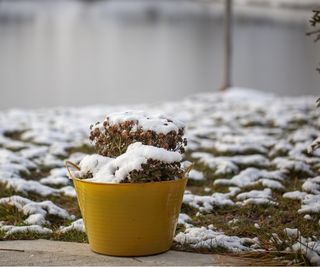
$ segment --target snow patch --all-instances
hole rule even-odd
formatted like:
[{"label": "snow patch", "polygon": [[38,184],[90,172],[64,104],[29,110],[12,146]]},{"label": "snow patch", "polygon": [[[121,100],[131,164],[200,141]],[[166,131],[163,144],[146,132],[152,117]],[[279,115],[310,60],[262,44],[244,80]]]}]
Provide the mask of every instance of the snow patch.
[{"label": "snow patch", "polygon": [[68,226],[64,227],[61,227],[58,231],[61,233],[66,233],[70,231],[74,230],[85,233],[85,228],[84,223],[82,218],[80,219],[79,219],[73,222]]},{"label": "snow patch", "polygon": [[39,225],[19,226],[5,225],[4,226],[0,226],[0,230],[4,231],[5,232],[5,236],[7,237],[13,234],[20,233],[26,233],[30,232],[40,234],[50,234],[54,232],[50,229]]},{"label": "snow patch", "polygon": [[200,249],[209,250],[213,250],[216,248],[223,248],[231,252],[241,252],[251,250],[247,245],[249,242],[250,244],[254,243],[252,239],[246,238],[240,238],[236,236],[228,236],[221,232],[211,230],[204,227],[199,228],[195,227],[193,228],[187,228],[184,232],[180,232],[173,240],[183,247],[186,246],[196,250],[202,250]]},{"label": "snow patch", "polygon": [[70,215],[66,210],[61,208],[49,201],[36,202],[20,196],[15,195],[10,197],[2,198],[0,200],[0,205],[6,204],[9,205],[14,206],[20,211],[24,214],[30,216],[24,221],[29,224],[42,225],[46,223],[51,223],[45,220],[46,215],[51,214],[49,215],[54,215],[61,218],[70,220],[74,218],[74,216]]},{"label": "snow patch", "polygon": [[301,207],[298,211],[298,213],[302,214],[309,213],[319,213],[320,211],[320,195],[314,195],[308,194],[303,198]]},{"label": "snow patch", "polygon": [[258,184],[261,183],[268,186],[270,185],[275,187],[278,188],[282,188],[281,184],[279,183],[273,183],[266,181],[268,180],[275,181],[273,180],[283,181],[286,177],[283,172],[279,171],[272,171],[262,170],[255,168],[248,168],[242,171],[237,175],[230,179],[219,179],[215,180],[214,184],[217,185],[233,185],[242,188],[242,187],[253,186]]},{"label": "snow patch", "polygon": [[192,169],[188,174],[188,178],[192,180],[199,181],[201,181],[205,179],[204,174],[202,172]]},{"label": "snow patch", "polygon": [[283,194],[283,196],[282,194],[283,198],[286,198],[296,200],[303,200],[304,198],[307,194],[308,193],[297,191],[291,191],[293,192],[288,192]]},{"label": "snow patch", "polygon": [[227,194],[219,193],[215,193],[209,196],[205,196],[195,195],[191,193],[188,191],[186,191],[183,198],[183,202],[184,204],[197,209],[201,212],[212,212],[214,207],[233,206],[234,202],[231,200]]}]

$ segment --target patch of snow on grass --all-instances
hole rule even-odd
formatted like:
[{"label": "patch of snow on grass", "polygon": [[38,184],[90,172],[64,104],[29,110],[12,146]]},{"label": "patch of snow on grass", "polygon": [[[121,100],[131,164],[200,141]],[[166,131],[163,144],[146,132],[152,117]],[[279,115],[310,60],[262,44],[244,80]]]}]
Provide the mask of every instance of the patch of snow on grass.
[{"label": "patch of snow on grass", "polygon": [[243,205],[252,204],[259,205],[268,204],[273,205],[277,205],[277,204],[272,198],[272,192],[270,188],[267,188],[263,190],[252,190],[248,192],[241,193],[236,196],[237,200],[241,200]]},{"label": "patch of snow on grass", "polygon": [[180,213],[178,218],[178,222],[176,223],[184,225],[186,228],[191,227],[192,227],[192,220],[190,216],[184,213]]},{"label": "patch of snow on grass", "polygon": [[85,233],[85,228],[84,223],[82,218],[80,219],[79,219],[73,222],[68,226],[64,227],[61,227],[58,231],[58,232],[63,233],[64,233],[74,230]]},{"label": "patch of snow on grass", "polygon": [[279,169],[285,171],[290,171],[306,173],[308,175],[313,176],[314,174],[312,170],[308,164],[300,160],[296,160],[283,157],[277,157],[271,162]]},{"label": "patch of snow on grass", "polygon": [[225,249],[230,252],[238,252],[247,251],[251,249],[246,245],[254,242],[250,239],[246,238],[242,238],[235,236],[228,236],[221,232],[214,231],[210,229],[203,227],[195,227],[193,228],[188,228],[184,231],[175,236],[174,241],[178,243],[182,247],[186,246],[196,250],[208,250],[212,251],[212,250],[221,248]]},{"label": "patch of snow on grass", "polygon": [[302,214],[309,213],[319,213],[320,211],[320,195],[314,195],[308,194],[303,198],[301,207],[298,211],[298,213]]},{"label": "patch of snow on grass", "polygon": [[195,195],[187,191],[186,191],[183,198],[183,204],[184,204],[199,210],[201,212],[208,212],[208,213],[212,211],[214,207],[233,206],[234,204],[235,203],[231,200],[227,194],[219,193],[215,193],[211,195],[207,196],[203,196]]},{"label": "patch of snow on grass", "polygon": [[16,195],[9,197],[0,199],[0,204],[7,204],[15,207],[24,214],[30,216],[24,222],[37,225],[42,225],[48,223],[45,218],[48,214],[56,216],[61,218],[70,220],[74,218],[74,216],[70,215],[66,210],[61,208],[49,201],[36,202],[26,198]]},{"label": "patch of snow on grass", "polygon": [[244,200],[242,203],[242,205],[250,205],[248,204],[255,205],[272,205],[276,206],[279,205],[275,202],[268,199],[260,198],[251,198]]},{"label": "patch of snow on grass", "polygon": [[58,190],[61,194],[62,193],[67,196],[72,197],[76,197],[76,192],[73,186],[66,186],[61,188]]},{"label": "patch of snow on grass", "polygon": [[201,181],[205,179],[204,174],[201,172],[193,169],[189,172],[188,177],[189,179],[197,181]]},{"label": "patch of snow on grass", "polygon": [[313,241],[308,238],[302,237],[298,229],[294,229],[286,228],[285,231],[292,240],[297,239],[299,240],[287,249],[289,250],[301,253],[305,255],[312,265],[319,266],[320,264],[320,241]]},{"label": "patch of snow on grass", "polygon": [[316,194],[320,194],[320,176],[318,176],[316,177],[307,179],[303,184],[302,187],[303,191],[308,192],[306,193]]},{"label": "patch of snow on grass", "polygon": [[37,225],[19,226],[6,225],[4,226],[0,226],[0,230],[4,231],[5,232],[5,236],[7,237],[13,234],[20,233],[28,233],[28,232],[40,234],[50,234],[54,232],[51,229]]},{"label": "patch of snow on grass", "polygon": [[1,181],[5,183],[8,188],[12,188],[13,189],[17,192],[25,193],[26,194],[30,192],[38,194],[42,196],[47,196],[51,195],[56,194],[60,191],[59,190],[42,184],[36,181],[30,180],[25,180],[21,178],[2,178]]},{"label": "patch of snow on grass", "polygon": [[259,182],[264,186],[272,189],[279,190],[283,190],[286,188],[279,182],[274,180],[268,179],[260,179]]},{"label": "patch of snow on grass", "polygon": [[251,190],[251,191],[238,194],[236,197],[239,200],[243,200],[251,198],[256,198],[254,199],[261,198],[272,199],[272,191],[268,188],[267,188],[263,190]]},{"label": "patch of snow on grass", "polygon": [[239,166],[246,166],[267,167],[270,165],[270,161],[265,157],[261,155],[250,155],[223,157],[222,156],[216,157],[209,153],[203,152],[194,152],[190,155],[194,158],[205,164],[210,168],[214,170],[215,175],[220,175],[235,174],[239,172]]},{"label": "patch of snow on grass", "polygon": [[222,153],[242,154],[247,154],[245,153],[251,152],[251,154],[256,153],[266,154],[268,150],[263,146],[259,144],[252,143],[244,144],[238,144],[220,143],[222,142],[218,143],[215,142],[213,147],[217,152]]},{"label": "patch of snow on grass", "polygon": [[232,185],[240,187],[240,188],[249,186],[253,186],[264,182],[266,185],[266,180],[270,180],[272,181],[274,180],[283,181],[286,177],[283,172],[279,171],[272,171],[262,170],[255,168],[248,168],[242,171],[237,175],[230,179],[219,179],[215,180],[214,184],[217,185]]},{"label": "patch of snow on grass", "polygon": [[293,191],[291,192],[287,192],[283,194],[283,198],[291,199],[296,200],[303,200],[304,198],[307,194],[308,193],[297,191]]},{"label": "patch of snow on grass", "polygon": [[42,184],[55,185],[66,185],[70,184],[70,181],[68,177],[67,176],[67,172],[65,168],[55,168],[50,170],[50,175],[47,177],[40,179],[40,181]]}]

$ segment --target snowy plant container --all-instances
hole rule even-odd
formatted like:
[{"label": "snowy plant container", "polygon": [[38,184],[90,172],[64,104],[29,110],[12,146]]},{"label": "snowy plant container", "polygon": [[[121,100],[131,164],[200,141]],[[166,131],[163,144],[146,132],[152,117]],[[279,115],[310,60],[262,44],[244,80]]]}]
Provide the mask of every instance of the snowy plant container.
[{"label": "snowy plant container", "polygon": [[[175,232],[176,226],[180,211],[184,192],[187,181],[185,170],[180,169],[181,154],[183,147],[172,142],[165,149],[166,141],[156,140],[154,144],[150,145],[150,140],[145,141],[140,137],[147,133],[154,135],[158,134],[160,138],[172,140],[172,136],[181,141],[181,127],[170,120],[170,124],[164,121],[164,129],[159,122],[163,117],[152,118],[148,121],[144,120],[145,114],[141,120],[141,113],[123,113],[128,117],[124,118],[127,126],[128,119],[134,136],[139,136],[139,140],[131,139],[121,149],[126,152],[110,155],[110,143],[107,151],[99,142],[98,151],[100,155],[94,155],[86,156],[78,166],[70,162],[66,163],[70,176],[73,180],[86,231],[91,249],[98,253],[116,256],[139,256],[160,253],[170,249]],[[108,121],[117,119],[117,123],[122,123],[123,116],[117,114]],[[76,168],[76,172],[71,172],[70,165]],[[113,134],[123,133],[123,129],[117,133],[113,128]],[[166,126],[170,128],[167,132],[171,137],[166,135]],[[99,131],[105,132],[99,124]],[[150,174],[150,180],[146,175]],[[107,158],[105,153],[109,153]]]}]

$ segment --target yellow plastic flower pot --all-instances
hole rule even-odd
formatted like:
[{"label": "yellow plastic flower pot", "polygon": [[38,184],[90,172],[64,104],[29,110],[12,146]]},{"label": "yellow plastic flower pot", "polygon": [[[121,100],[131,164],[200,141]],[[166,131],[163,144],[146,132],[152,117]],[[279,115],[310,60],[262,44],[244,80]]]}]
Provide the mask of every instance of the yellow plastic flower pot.
[{"label": "yellow plastic flower pot", "polygon": [[131,183],[113,184],[97,183],[78,179],[72,176],[77,195],[78,200],[85,226],[90,246],[92,250],[98,253],[116,256],[136,256],[149,255],[163,252],[169,250],[172,243],[181,206],[183,195],[187,181],[187,178],[169,181],[145,183]]}]

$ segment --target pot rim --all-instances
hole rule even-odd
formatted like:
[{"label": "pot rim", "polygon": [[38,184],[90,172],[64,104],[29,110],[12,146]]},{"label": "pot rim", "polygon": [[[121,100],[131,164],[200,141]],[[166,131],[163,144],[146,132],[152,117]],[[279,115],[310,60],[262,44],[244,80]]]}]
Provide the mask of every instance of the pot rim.
[{"label": "pot rim", "polygon": [[107,183],[99,182],[89,181],[85,179],[81,179],[73,177],[72,176],[72,180],[83,183],[91,184],[95,185],[112,186],[142,186],[158,184],[175,183],[179,182],[180,181],[184,181],[188,179],[187,177],[177,178],[179,179],[174,180],[162,181],[158,181],[142,183]]}]

